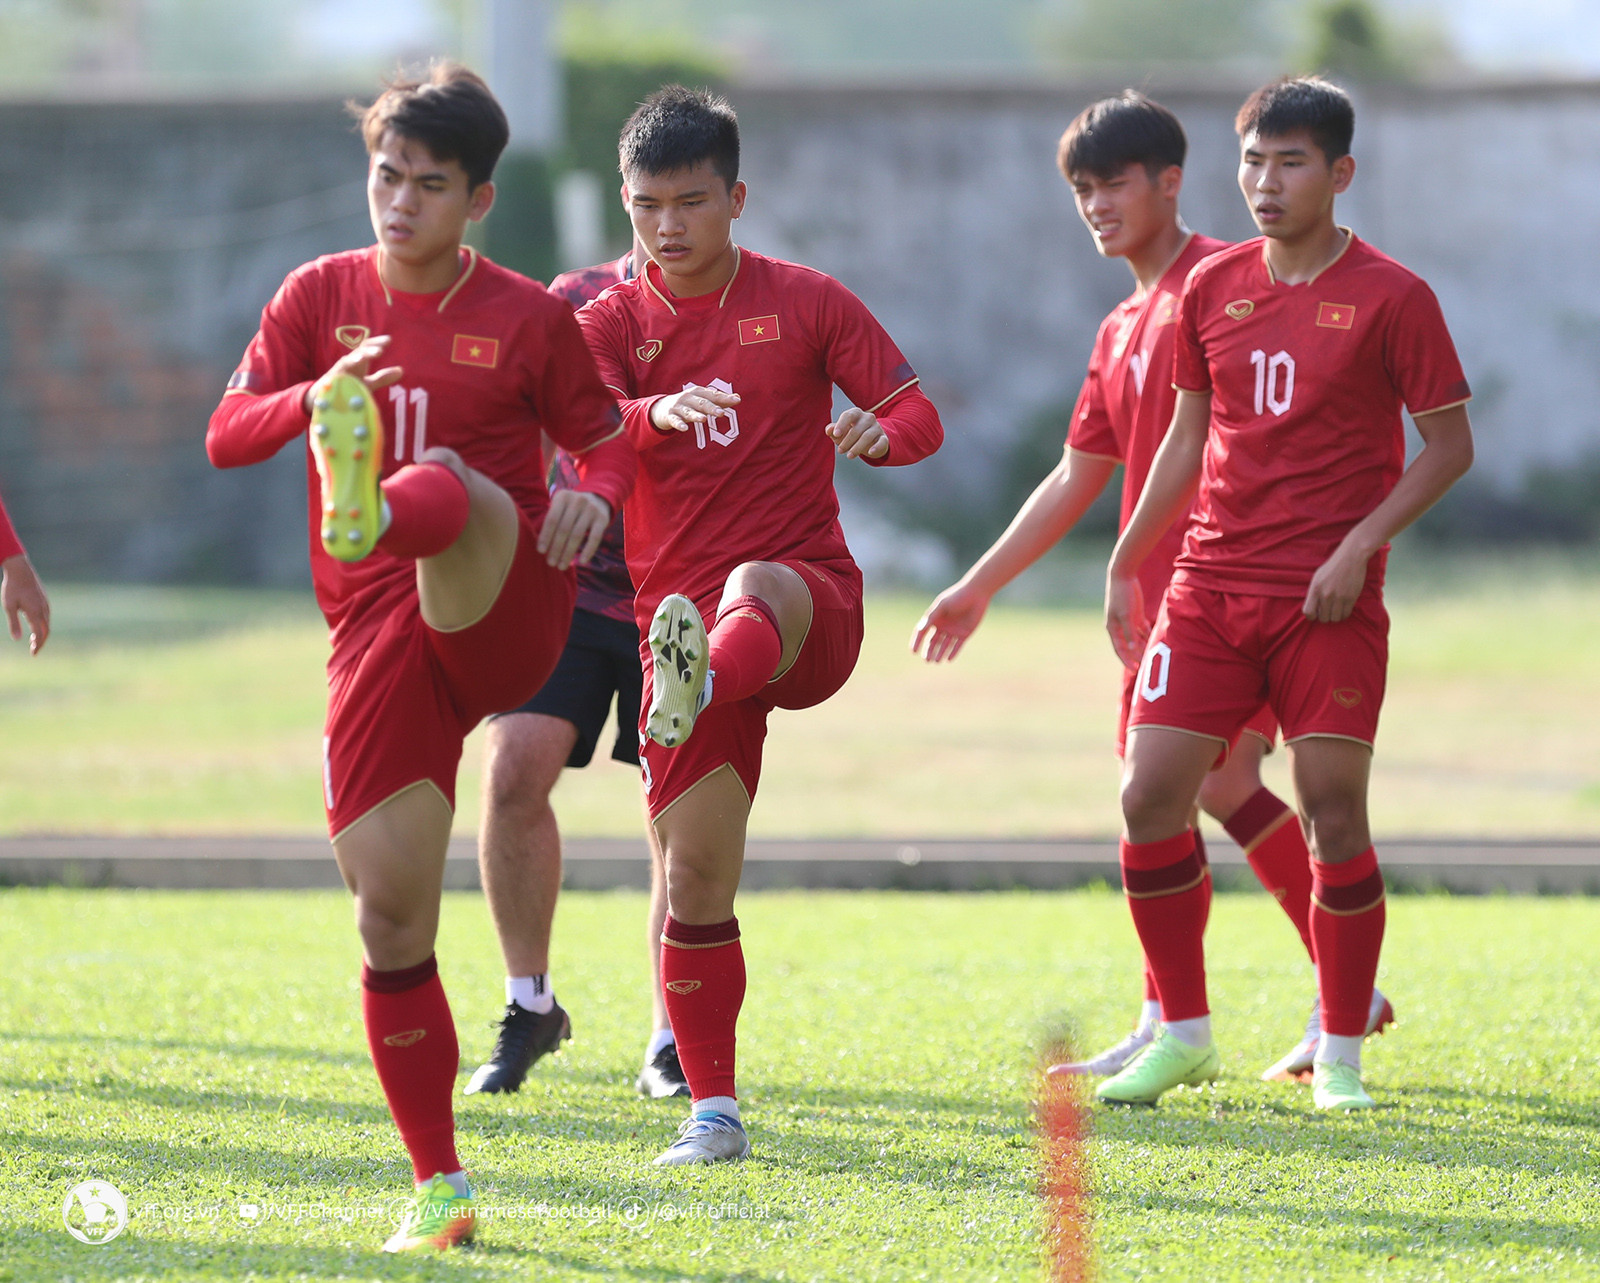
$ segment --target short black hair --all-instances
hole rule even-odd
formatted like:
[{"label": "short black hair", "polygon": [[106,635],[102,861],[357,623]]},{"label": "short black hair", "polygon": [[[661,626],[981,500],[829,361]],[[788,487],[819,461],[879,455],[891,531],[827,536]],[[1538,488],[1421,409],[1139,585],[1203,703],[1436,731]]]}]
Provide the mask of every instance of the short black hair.
[{"label": "short black hair", "polygon": [[1304,130],[1330,163],[1350,153],[1354,131],[1354,108],[1350,97],[1342,88],[1319,76],[1295,78],[1286,77],[1258,89],[1245,101],[1236,118],[1235,129],[1241,140],[1252,134],[1265,138],[1279,138]]},{"label": "short black hair", "polygon": [[1170,166],[1183,167],[1188,146],[1185,133],[1175,113],[1136,90],[1128,89],[1120,94],[1097,101],[1080,113],[1071,123],[1060,140],[1057,159],[1061,171],[1070,183],[1074,174],[1085,173],[1107,180],[1132,163],[1143,164],[1152,178]]},{"label": "short black hair", "polygon": [[387,83],[376,101],[366,108],[352,101],[348,108],[359,118],[359,127],[369,154],[376,152],[388,130],[424,145],[436,160],[459,162],[473,190],[491,179],[499,158],[509,140],[509,126],[504,111],[483,79],[463,65],[446,61],[433,64],[425,81],[399,79]]},{"label": "short black hair", "polygon": [[650,95],[627,120],[619,135],[619,168],[625,180],[630,173],[662,175],[690,168],[706,160],[730,187],[739,179],[740,143],[736,112],[725,98],[707,89],[692,89],[673,83]]}]

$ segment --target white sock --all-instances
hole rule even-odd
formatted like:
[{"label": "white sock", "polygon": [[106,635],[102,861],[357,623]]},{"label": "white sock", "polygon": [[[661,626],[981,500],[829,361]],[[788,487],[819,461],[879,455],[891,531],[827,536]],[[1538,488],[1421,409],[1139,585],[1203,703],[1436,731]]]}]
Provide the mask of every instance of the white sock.
[{"label": "white sock", "polygon": [[1182,1020],[1166,1022],[1165,1029],[1189,1047],[1200,1048],[1207,1046],[1212,1042],[1211,1021],[1209,1015]]},{"label": "white sock", "polygon": [[645,1059],[650,1062],[666,1047],[675,1045],[675,1036],[671,1028],[667,1028],[655,1030],[648,1043]]},{"label": "white sock", "polygon": [[392,523],[392,512],[387,498],[383,497],[380,489],[380,520],[377,538],[381,539]]},{"label": "white sock", "polygon": [[553,1009],[554,999],[547,972],[540,975],[506,978],[505,985],[507,1003],[514,1003],[526,1011],[538,1014],[547,1014]]},{"label": "white sock", "polygon": [[471,1197],[471,1191],[467,1176],[463,1169],[452,1173],[443,1175],[458,1197]]},{"label": "white sock", "polygon": [[708,669],[702,691],[695,711],[697,715],[711,704],[713,696],[715,671]]},{"label": "white sock", "polygon": [[1359,1072],[1361,1064],[1362,1037],[1333,1035],[1325,1031],[1320,1036],[1318,1047],[1314,1055],[1314,1063],[1330,1063],[1341,1061],[1349,1067]]},{"label": "white sock", "polygon": [[1136,1031],[1142,1032],[1160,1022],[1160,1004],[1158,1000],[1152,999],[1146,999],[1141,1005],[1139,1018],[1136,1027]]},{"label": "white sock", "polygon": [[720,1114],[738,1120],[740,1116],[738,1104],[735,1098],[730,1096],[707,1097],[692,1102],[691,1114],[698,1117],[710,1113]]}]

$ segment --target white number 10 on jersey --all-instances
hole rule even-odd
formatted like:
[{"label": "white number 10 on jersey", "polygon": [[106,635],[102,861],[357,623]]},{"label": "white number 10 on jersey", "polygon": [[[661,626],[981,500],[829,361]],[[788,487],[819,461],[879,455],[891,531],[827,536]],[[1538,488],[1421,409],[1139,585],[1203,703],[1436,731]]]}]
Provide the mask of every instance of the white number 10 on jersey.
[{"label": "white number 10 on jersey", "polygon": [[[730,408],[722,411],[708,423],[697,421],[694,425],[697,449],[705,450],[708,445],[708,434],[710,441],[722,446],[731,445],[739,436],[738,410]],[[732,395],[734,390],[728,381],[718,378],[704,386]],[[684,391],[696,386],[693,382],[684,384]],[[725,429],[717,427],[723,420],[727,420]]]},{"label": "white number 10 on jersey", "polygon": [[1264,351],[1258,349],[1251,352],[1250,359],[1255,368],[1255,386],[1254,409],[1258,416],[1270,409],[1275,416],[1283,416],[1290,407],[1294,391],[1295,375],[1295,363],[1293,357],[1285,351],[1279,351],[1269,358]]}]

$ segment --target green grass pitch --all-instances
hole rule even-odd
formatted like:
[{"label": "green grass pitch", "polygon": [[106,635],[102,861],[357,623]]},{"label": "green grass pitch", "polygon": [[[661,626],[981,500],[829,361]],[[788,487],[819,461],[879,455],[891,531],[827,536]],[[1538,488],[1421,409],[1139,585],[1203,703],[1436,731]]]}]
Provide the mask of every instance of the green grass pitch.
[{"label": "green grass pitch", "polygon": [[[512,1098],[457,1100],[462,1149],[491,1218],[476,1250],[446,1259],[384,1258],[376,1253],[409,1175],[365,1053],[356,1000],[357,947],[347,902],[341,895],[184,893],[0,890],[8,968],[0,994],[0,1280],[392,1279],[505,1280],[1005,1280],[1042,1278],[1032,1105],[1037,1051],[1066,1029],[1090,1047],[1120,1036],[1137,1000],[1137,955],[1123,902],[1107,890],[1047,895],[755,894],[740,901],[751,982],[741,1027],[741,1080],[756,1157],[742,1166],[665,1173],[648,1163],[671,1136],[682,1102],[641,1102],[631,1088],[646,1031],[643,899],[635,894],[567,895],[557,919],[557,992],[573,1012],[577,1040]],[[1394,896],[1383,978],[1402,1025],[1367,1048],[1367,1079],[1382,1108],[1362,1118],[1314,1116],[1305,1088],[1259,1083],[1254,1076],[1297,1035],[1311,991],[1309,970],[1289,926],[1264,895],[1219,895],[1210,926],[1212,989],[1226,1078],[1212,1090],[1174,1093],[1157,1111],[1096,1113],[1090,1149],[1096,1253],[1102,1279],[1600,1279],[1600,1110],[1589,994],[1600,960],[1600,904],[1584,900]],[[479,896],[447,896],[439,951],[469,1070],[488,1048],[501,985],[492,933]],[[60,1221],[66,1190],[89,1177],[117,1184],[134,1210],[128,1230],[103,1247],[78,1244]]]},{"label": "green grass pitch", "polygon": [[[285,594],[62,586],[55,592],[55,634],[40,658],[0,641],[0,832],[321,832],[320,754],[326,632],[309,598]],[[820,709],[774,714],[751,832],[766,837],[1113,835],[1119,825],[1112,740],[1120,678],[1095,601],[1104,557],[1078,551],[1044,567],[1071,575],[1035,589],[1057,605],[998,605],[956,663],[932,668],[907,653],[911,626],[931,596],[868,597],[866,642],[853,680]],[[1519,837],[1600,833],[1600,669],[1591,660],[1600,625],[1600,573],[1579,555],[1434,559],[1400,548],[1393,561],[1391,672],[1370,796],[1377,833]],[[556,798],[566,833],[633,837],[641,826],[636,772],[605,759],[610,740],[589,770],[567,773]],[[458,790],[457,833],[476,828],[481,733],[469,739]],[[1282,753],[1268,760],[1268,783],[1288,790]]]}]

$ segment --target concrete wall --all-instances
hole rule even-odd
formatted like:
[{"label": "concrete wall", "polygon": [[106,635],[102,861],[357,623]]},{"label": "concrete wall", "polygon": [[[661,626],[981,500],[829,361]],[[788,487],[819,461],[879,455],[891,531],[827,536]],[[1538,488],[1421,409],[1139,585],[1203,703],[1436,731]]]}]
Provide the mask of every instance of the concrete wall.
[{"label": "concrete wall", "polygon": [[0,106],[0,490],[41,571],[49,576],[163,580],[199,577],[279,584],[306,581],[303,462],[294,451],[259,468],[219,474],[202,452],[205,423],[266,302],[289,269],[314,256],[367,241],[362,148],[336,101],[313,102],[158,105]]},{"label": "concrete wall", "polygon": [[[206,418],[272,290],[296,263],[366,241],[361,149],[336,101],[163,105],[0,105],[0,488],[42,568],[57,577],[210,578],[279,584],[304,580],[302,468],[293,451],[266,467],[219,475],[208,467],[201,446]],[[918,368],[946,418],[951,444],[936,460],[900,476],[872,475],[908,505],[982,507],[1027,417],[1073,397],[1097,320],[1131,285],[1125,268],[1096,256],[1053,164],[1056,138],[1078,108],[1116,85],[935,88],[749,87],[734,93],[744,121],[750,203],[738,235],[750,247],[813,264],[842,278],[878,312]],[[1372,93],[1359,101],[1356,183],[1341,212],[1357,230],[1428,278],[1441,297],[1475,388],[1481,478],[1512,492],[1535,467],[1578,465],[1600,450],[1600,260],[1591,247],[1600,191],[1600,84]],[[1253,231],[1232,178],[1237,154],[1230,122],[1242,87],[1160,91],[1186,121],[1192,145],[1184,207],[1193,227],[1239,238]]]}]

